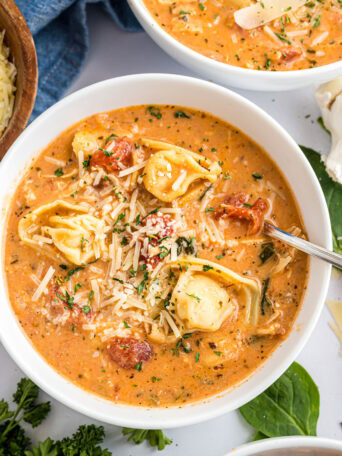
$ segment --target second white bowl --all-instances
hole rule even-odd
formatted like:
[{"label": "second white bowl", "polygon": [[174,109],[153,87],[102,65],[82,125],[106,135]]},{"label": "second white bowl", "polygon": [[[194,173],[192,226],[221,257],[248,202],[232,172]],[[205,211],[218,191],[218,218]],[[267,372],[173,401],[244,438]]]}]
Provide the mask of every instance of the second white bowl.
[{"label": "second white bowl", "polygon": [[204,56],[179,42],[169,34],[163,30],[155,20],[145,5],[143,0],[127,0],[130,6],[143,28],[156,43],[168,54],[186,67],[203,77],[223,85],[235,87],[249,90],[272,91],[279,91],[295,89],[315,83],[325,82],[342,74],[342,60],[328,65],[309,69],[290,71],[261,71],[243,68],[219,62]]}]

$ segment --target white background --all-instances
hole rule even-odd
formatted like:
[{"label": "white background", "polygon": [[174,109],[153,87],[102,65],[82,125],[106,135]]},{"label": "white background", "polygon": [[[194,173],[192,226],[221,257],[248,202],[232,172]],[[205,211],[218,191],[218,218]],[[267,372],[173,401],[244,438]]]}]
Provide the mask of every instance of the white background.
[{"label": "white background", "polygon": [[[117,29],[110,20],[93,6],[87,10],[90,33],[90,54],[81,74],[69,92],[76,90],[98,81],[118,76],[137,73],[158,72],[194,75],[167,56],[145,33],[127,33]],[[298,360],[309,372],[319,387],[321,396],[321,411],[318,428],[318,435],[342,440],[342,358],[339,354],[340,347],[338,342],[328,325],[332,318],[325,308],[319,323]],[[298,143],[312,147],[325,154],[329,148],[329,137],[316,123],[319,112],[313,97],[313,87],[290,92],[273,93],[238,91],[261,107],[282,124]],[[253,432],[243,421],[237,412],[233,412],[219,418],[198,425],[167,431],[166,434],[173,439],[173,444],[164,451],[163,455],[177,455],[219,456],[250,439]],[[52,411],[46,421],[35,433],[35,439],[42,439],[49,435],[56,438],[69,434],[81,424],[94,422],[49,398],[52,403]],[[116,456],[141,455],[149,455],[157,452],[145,444],[137,447],[127,442],[121,435],[121,429],[111,426],[105,426],[107,434],[106,445]],[[16,383],[23,374],[0,345],[0,397],[9,398],[15,388]],[[342,279],[334,273],[328,296],[333,299],[342,300]],[[47,395],[41,394],[45,400]]]}]

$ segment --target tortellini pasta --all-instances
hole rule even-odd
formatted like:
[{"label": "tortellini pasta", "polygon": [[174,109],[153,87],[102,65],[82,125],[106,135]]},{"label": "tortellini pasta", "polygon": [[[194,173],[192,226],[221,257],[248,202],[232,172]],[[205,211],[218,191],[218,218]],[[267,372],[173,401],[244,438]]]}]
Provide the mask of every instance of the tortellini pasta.
[{"label": "tortellini pasta", "polygon": [[234,306],[231,302],[229,293],[222,283],[212,278],[204,272],[192,272],[190,269],[190,273],[185,272],[180,275],[177,285],[173,292],[171,299],[175,306],[175,311],[180,319],[184,322],[185,330],[191,330],[196,329],[204,331],[215,331],[219,329],[228,316],[232,313]]},{"label": "tortellini pasta", "polygon": [[[176,271],[181,269],[176,285],[173,289],[168,308],[171,314],[180,337],[185,333],[196,331],[212,332],[217,331],[228,318],[232,316],[239,304],[244,307],[246,322],[256,325],[260,309],[261,289],[258,279],[244,277],[227,268],[210,261],[191,257],[184,257],[179,259],[174,263],[170,263],[164,268],[170,268]],[[162,328],[153,323],[149,338],[158,343],[169,343],[177,339],[176,335],[165,334]]]},{"label": "tortellini pasta", "polygon": [[261,294],[260,285],[257,280],[241,276],[233,271],[210,261],[190,257],[186,257],[177,260],[176,264],[184,269],[179,278],[172,295],[172,301],[175,305],[175,311],[185,324],[186,328],[191,329],[199,329],[209,331],[216,331],[233,311],[234,307],[231,302],[231,297],[233,289],[243,298],[246,311],[246,320],[255,324],[259,313],[260,298]]},{"label": "tortellini pasta", "polygon": [[54,244],[67,260],[76,265],[80,265],[99,257],[101,253],[105,251],[105,245],[104,222],[88,213],[88,208],[79,205],[71,204],[62,200],[57,201],[39,207],[22,218],[19,223],[18,229],[20,239],[25,243],[32,246],[36,246],[40,244],[44,245],[45,242]]},{"label": "tortellini pasta", "polygon": [[116,129],[114,134],[112,130],[101,128],[95,129],[84,129],[79,131],[75,134],[73,138],[72,147],[77,159],[81,150],[85,159],[86,158],[100,148],[105,148],[106,144],[118,137],[129,137],[133,135],[126,131],[121,131]]},{"label": "tortellini pasta", "polygon": [[109,136],[107,131],[101,130],[93,130],[85,129],[77,132],[74,137],[72,144],[73,151],[78,159],[79,152],[82,151],[84,158],[88,157],[90,155],[100,147],[101,147],[106,137]]},{"label": "tortellini pasta", "polygon": [[205,179],[212,183],[216,181],[221,172],[221,168],[218,164],[198,154],[174,145],[158,141],[147,139],[142,139],[142,143],[146,146],[157,150],[149,159],[145,167],[143,181],[146,189],[160,200],[166,202],[170,202],[180,196],[185,194],[192,183],[200,179]]}]

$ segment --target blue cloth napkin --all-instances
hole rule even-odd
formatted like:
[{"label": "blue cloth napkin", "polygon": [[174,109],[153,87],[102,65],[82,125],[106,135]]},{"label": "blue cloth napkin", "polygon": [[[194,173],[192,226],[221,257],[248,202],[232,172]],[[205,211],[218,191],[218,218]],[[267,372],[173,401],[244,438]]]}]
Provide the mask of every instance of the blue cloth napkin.
[{"label": "blue cloth napkin", "polygon": [[97,3],[113,20],[115,24],[128,31],[135,31],[140,30],[140,26],[131,11],[126,0],[16,0],[17,5],[25,17],[35,42],[38,58],[39,74],[38,93],[31,120],[56,102],[63,94],[79,73],[86,58],[89,45],[89,41],[86,18],[86,8],[88,3]]}]

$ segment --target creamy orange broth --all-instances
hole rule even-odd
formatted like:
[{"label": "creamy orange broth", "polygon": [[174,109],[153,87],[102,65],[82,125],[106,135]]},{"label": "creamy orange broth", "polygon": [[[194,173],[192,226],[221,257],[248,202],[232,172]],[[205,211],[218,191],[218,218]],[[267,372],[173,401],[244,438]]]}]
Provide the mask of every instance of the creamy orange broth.
[{"label": "creamy orange broth", "polygon": [[[278,256],[272,255],[263,265],[259,256],[264,243],[272,242],[260,233],[248,234],[249,224],[242,219],[226,218],[218,219],[214,216],[224,197],[245,193],[249,199],[243,208],[248,208],[259,198],[263,198],[268,206],[266,217],[284,229],[304,230],[295,200],[281,172],[265,152],[238,129],[206,113],[173,106],[148,107],[136,106],[93,116],[73,126],[55,139],[32,164],[15,192],[8,221],[5,262],[10,300],[22,327],[38,352],[61,374],[79,386],[112,401],[147,406],[175,406],[199,400],[224,391],[245,379],[260,366],[289,334],[301,304],[305,290],[308,266],[306,256],[280,244],[274,245]],[[54,244],[27,245],[18,238],[18,222],[42,205],[61,199],[72,204],[90,201],[97,210],[104,199],[112,196],[111,209],[121,203],[119,189],[103,174],[99,186],[74,187],[92,174],[96,176],[101,168],[85,168],[83,178],[79,180],[79,167],[71,146],[75,133],[89,129],[106,131],[100,140],[124,132],[131,142],[138,145],[143,137],[154,138],[186,148],[220,164],[222,171],[213,186],[202,180],[207,193],[203,198],[197,195],[183,206],[181,218],[187,223],[187,230],[194,230],[198,258],[217,263],[259,283],[260,289],[269,277],[268,300],[259,311],[257,325],[246,321],[245,304],[240,295],[229,295],[235,307],[217,331],[182,331],[183,338],[166,343],[151,342],[149,323],[140,324],[124,310],[123,316],[113,317],[114,303],[101,307],[91,290],[93,280],[104,280],[108,270],[108,260],[100,258],[80,267],[66,260]],[[152,358],[127,368],[121,366],[112,358],[130,349],[123,338],[115,353],[108,350],[120,327],[119,336],[134,337],[151,347]],[[118,269],[108,280],[116,287],[107,295],[100,288],[100,303],[116,295],[123,286],[118,279],[123,273]],[[55,270],[45,292],[35,302],[32,297],[50,265]],[[220,242],[210,240],[203,227],[210,216],[225,240]],[[106,334],[95,329],[83,329],[95,319],[112,319]],[[117,228],[116,235],[123,239],[124,221],[115,215],[110,233]],[[133,188],[138,188],[142,198],[151,198],[140,178]],[[275,275],[275,268],[290,255],[290,262]],[[145,146],[139,146],[147,158],[156,151]],[[81,304],[75,304],[72,299],[78,293],[85,293]],[[170,204],[153,199],[154,207],[170,207]],[[45,246],[53,250],[52,260],[46,253]],[[135,297],[143,302],[146,291]],[[139,270],[146,263],[140,259]],[[154,272],[147,267],[149,278]],[[92,193],[85,193],[88,187],[92,187]],[[143,278],[146,270],[137,272]],[[171,307],[164,300],[165,310]],[[174,335],[169,327],[169,338]],[[127,193],[128,197],[132,194],[132,187]],[[67,291],[71,300],[66,302]]]},{"label": "creamy orange broth", "polygon": [[342,6],[340,0],[319,0],[307,1],[305,5],[294,11],[290,11],[279,18],[259,27],[249,30],[244,29],[237,25],[234,18],[234,12],[253,3],[245,0],[208,0],[201,2],[201,0],[144,0],[151,14],[163,29],[184,45],[205,56],[221,62],[236,66],[258,70],[276,71],[299,70],[328,64],[342,59]]}]

